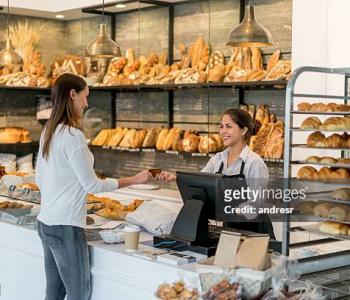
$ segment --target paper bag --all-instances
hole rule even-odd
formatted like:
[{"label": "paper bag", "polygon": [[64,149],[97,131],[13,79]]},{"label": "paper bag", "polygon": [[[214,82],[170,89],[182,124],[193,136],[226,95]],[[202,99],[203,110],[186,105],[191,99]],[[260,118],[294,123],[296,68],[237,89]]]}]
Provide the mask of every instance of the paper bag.
[{"label": "paper bag", "polygon": [[265,269],[268,254],[269,236],[262,236],[258,237],[247,237],[241,244],[239,248],[233,263],[234,267],[243,267],[250,268],[261,271]]},{"label": "paper bag", "polygon": [[219,241],[214,261],[214,265],[219,267],[226,268],[232,268],[236,265],[234,263],[236,254],[240,244],[241,236],[239,233],[230,232],[222,231]]}]

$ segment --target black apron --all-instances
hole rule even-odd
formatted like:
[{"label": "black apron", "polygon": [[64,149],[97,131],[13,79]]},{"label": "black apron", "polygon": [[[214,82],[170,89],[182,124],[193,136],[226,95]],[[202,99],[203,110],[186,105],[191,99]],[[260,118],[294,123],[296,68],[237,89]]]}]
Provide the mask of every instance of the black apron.
[{"label": "black apron", "polygon": [[[273,228],[271,221],[268,215],[262,214],[264,215],[258,215],[254,222],[246,222],[248,221],[240,222],[224,222],[224,227],[229,228],[245,231],[249,231],[262,234],[269,234],[271,239],[275,239]],[[242,183],[241,187],[246,188],[247,184],[246,179],[244,173],[245,162],[243,160],[240,169],[240,173],[236,175],[225,175],[225,178],[237,178],[241,179],[241,183]],[[222,174],[224,166],[224,162],[222,162],[217,173],[218,174]]]}]

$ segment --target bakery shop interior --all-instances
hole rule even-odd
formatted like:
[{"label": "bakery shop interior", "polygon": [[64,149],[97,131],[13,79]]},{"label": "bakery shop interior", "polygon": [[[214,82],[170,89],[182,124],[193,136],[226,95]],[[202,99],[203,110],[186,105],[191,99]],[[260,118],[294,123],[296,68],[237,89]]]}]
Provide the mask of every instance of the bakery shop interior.
[{"label": "bakery shop interior", "polygon": [[72,1],[0,0],[0,298],[4,300],[89,300],[149,300],[153,299],[180,300],[209,299],[222,300],[350,299],[350,117],[349,90],[350,68],[349,40],[345,36],[350,1],[344,0],[77,0]]}]

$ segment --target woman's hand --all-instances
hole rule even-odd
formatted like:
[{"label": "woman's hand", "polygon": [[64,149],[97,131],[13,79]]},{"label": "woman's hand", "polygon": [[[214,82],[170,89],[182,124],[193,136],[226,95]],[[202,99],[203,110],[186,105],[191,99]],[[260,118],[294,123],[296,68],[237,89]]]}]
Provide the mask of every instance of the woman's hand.
[{"label": "woman's hand", "polygon": [[158,180],[168,182],[177,180],[176,179],[176,175],[173,174],[169,172],[165,171],[161,172],[161,173],[156,175],[156,179]]},{"label": "woman's hand", "polygon": [[153,177],[149,170],[144,170],[135,175],[133,177],[134,184],[144,184],[149,182]]}]

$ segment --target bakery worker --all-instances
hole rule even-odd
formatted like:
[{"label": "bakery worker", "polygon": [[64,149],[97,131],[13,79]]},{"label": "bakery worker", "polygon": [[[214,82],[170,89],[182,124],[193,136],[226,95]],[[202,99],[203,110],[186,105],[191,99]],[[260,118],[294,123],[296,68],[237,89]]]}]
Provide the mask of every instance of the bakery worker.
[{"label": "bakery worker", "polygon": [[[201,171],[209,173],[220,173],[233,178],[242,178],[246,182],[254,182],[254,180],[261,182],[261,180],[267,182],[269,178],[269,172],[267,166],[259,155],[250,150],[248,146],[251,136],[255,134],[257,130],[257,125],[248,112],[241,109],[229,109],[222,114],[219,131],[224,143],[226,149],[212,157],[207,164]],[[246,230],[261,233],[268,234],[274,239],[272,224],[267,216],[259,216],[259,221],[249,222],[234,222],[226,223],[227,226],[242,230]],[[176,180],[176,175],[164,171],[158,175],[156,179],[164,181],[172,181]]]},{"label": "bakery worker", "polygon": [[91,292],[90,283],[90,268],[88,248],[84,229],[86,225],[86,199],[87,193],[96,193],[112,191],[136,183],[146,183],[152,178],[151,174],[145,170],[134,176],[120,179],[98,179],[93,169],[94,159],[88,148],[85,137],[81,129],[83,111],[88,105],[87,97],[89,93],[89,89],[85,81],[80,77],[70,74],[63,74],[56,80],[52,89],[51,99],[53,104],[52,113],[41,135],[36,168],[36,182],[41,192],[41,207],[37,222],[38,231],[43,247],[46,282],[46,293],[45,300],[88,300]]}]

